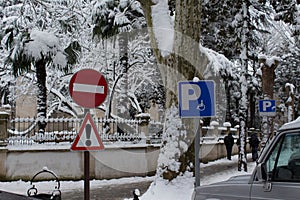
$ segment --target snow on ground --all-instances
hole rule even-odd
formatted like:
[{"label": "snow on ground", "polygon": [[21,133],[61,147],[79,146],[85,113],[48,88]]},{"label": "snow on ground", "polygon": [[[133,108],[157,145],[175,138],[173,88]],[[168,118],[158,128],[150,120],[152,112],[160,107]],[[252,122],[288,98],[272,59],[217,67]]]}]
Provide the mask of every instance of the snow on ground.
[{"label": "snow on ground", "polygon": [[[170,182],[170,183],[160,178],[156,179],[151,185],[147,192],[139,198],[141,200],[151,200],[155,199],[160,200],[190,200],[191,198],[194,186],[194,177],[190,174],[186,174]],[[200,180],[200,185],[206,185],[226,180],[233,176],[240,175],[251,174],[255,166],[255,162],[250,162],[252,163],[247,163],[248,167],[248,172],[239,171],[235,168],[222,171],[209,176],[206,176],[205,179]],[[216,161],[205,164],[201,163],[200,168],[210,167],[214,165],[220,165],[233,162],[236,163],[238,162],[238,156],[233,156],[231,161],[226,159],[220,159]],[[132,200],[131,198],[127,200]]]},{"label": "snow on ground", "polygon": [[[206,185],[218,182],[225,180],[227,180],[232,177],[235,176],[241,175],[250,174],[252,173],[256,165],[256,163],[254,162],[248,162],[247,165],[248,172],[241,171],[237,171],[237,168],[234,168],[226,170],[216,173],[213,175],[209,176],[202,180],[200,180],[200,185]],[[227,158],[220,159],[216,161],[207,163],[208,164],[202,164],[201,162],[200,169],[204,167],[209,167],[216,164],[223,164],[232,162],[237,163],[238,163],[238,158],[237,156],[233,156],[231,161],[226,159]]]},{"label": "snow on ground", "polygon": [[187,200],[191,199],[192,191],[193,193],[194,182],[194,178],[193,178],[191,173],[187,173],[177,178],[170,182],[161,178],[156,179],[150,186],[148,190],[145,194],[140,197],[140,200],[155,200],[153,199],[162,200]]},{"label": "snow on ground", "polygon": [[[111,185],[125,184],[136,183],[146,181],[153,181],[147,192],[140,197],[140,200],[154,200],[152,199],[161,200],[187,200],[191,199],[192,194],[194,185],[194,178],[191,173],[187,173],[172,181],[169,182],[160,178],[152,177],[136,177],[116,179],[106,180],[90,180],[90,189]],[[249,162],[248,165],[248,172],[239,171],[235,168],[222,171],[206,177],[200,180],[200,185],[205,185],[229,179],[230,177],[247,173],[252,173],[255,166],[255,162]],[[14,181],[12,182],[0,182],[0,190],[5,191],[26,195],[27,190],[31,187],[30,182],[18,181]],[[84,184],[83,181],[60,181],[60,189],[65,192],[75,190],[82,189]],[[49,191],[49,187],[53,189],[56,185],[56,181],[44,181],[42,182],[34,183],[39,191]],[[199,169],[209,167],[214,165],[218,165],[225,164],[229,162],[237,163],[237,156],[233,156],[232,162],[226,159],[222,159],[206,164],[201,164]],[[133,200],[131,198],[123,200]]]}]

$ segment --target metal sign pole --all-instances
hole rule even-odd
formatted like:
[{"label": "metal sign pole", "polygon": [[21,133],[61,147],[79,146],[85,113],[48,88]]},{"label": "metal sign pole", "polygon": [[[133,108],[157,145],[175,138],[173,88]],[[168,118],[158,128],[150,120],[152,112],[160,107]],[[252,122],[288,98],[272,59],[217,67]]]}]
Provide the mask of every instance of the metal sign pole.
[{"label": "metal sign pole", "polygon": [[[84,151],[84,200],[90,200],[90,171],[89,173],[90,169],[90,155],[89,151]],[[89,109],[84,109],[85,116],[89,111]]]},{"label": "metal sign pole", "polygon": [[200,148],[200,136],[202,131],[201,124],[201,118],[199,121],[199,124],[195,134],[195,141],[194,145],[195,149],[195,187],[201,186],[200,185],[200,160],[199,156]]},{"label": "metal sign pole", "polygon": [[89,173],[90,163],[89,165],[90,161],[90,155],[89,151],[84,151],[84,200],[89,200],[90,198],[90,180]]}]

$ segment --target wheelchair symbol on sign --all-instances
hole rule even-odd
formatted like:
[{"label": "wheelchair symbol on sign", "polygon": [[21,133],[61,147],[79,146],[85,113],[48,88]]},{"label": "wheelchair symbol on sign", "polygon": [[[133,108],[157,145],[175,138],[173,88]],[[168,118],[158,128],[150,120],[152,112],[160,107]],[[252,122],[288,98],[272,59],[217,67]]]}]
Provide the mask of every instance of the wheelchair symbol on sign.
[{"label": "wheelchair symbol on sign", "polygon": [[202,99],[199,105],[198,105],[196,109],[202,111],[204,111],[206,107],[204,103],[203,104],[203,100]]}]

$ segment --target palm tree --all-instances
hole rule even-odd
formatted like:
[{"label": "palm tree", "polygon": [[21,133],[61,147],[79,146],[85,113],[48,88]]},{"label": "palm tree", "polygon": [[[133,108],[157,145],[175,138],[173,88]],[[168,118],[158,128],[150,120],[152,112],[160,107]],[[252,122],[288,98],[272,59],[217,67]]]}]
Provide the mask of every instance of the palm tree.
[{"label": "palm tree", "polygon": [[17,34],[13,34],[16,30],[11,29],[7,34],[7,38],[13,38],[10,40],[6,40],[5,44],[6,48],[9,52],[9,55],[6,60],[6,64],[11,65],[11,69],[15,77],[19,76],[25,73],[35,71],[38,89],[37,100],[37,112],[39,133],[44,133],[46,125],[45,121],[47,112],[47,91],[46,84],[47,72],[46,67],[53,67],[64,72],[68,72],[73,64],[77,61],[78,53],[76,52],[80,51],[80,46],[77,41],[70,43],[66,49],[61,48],[58,38],[52,33],[35,29],[22,31],[17,31]]}]

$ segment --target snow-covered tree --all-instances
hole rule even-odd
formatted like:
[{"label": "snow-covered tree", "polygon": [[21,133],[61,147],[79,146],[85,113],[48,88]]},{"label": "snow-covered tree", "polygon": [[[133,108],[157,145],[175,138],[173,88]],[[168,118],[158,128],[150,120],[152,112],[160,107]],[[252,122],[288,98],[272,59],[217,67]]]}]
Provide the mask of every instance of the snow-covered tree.
[{"label": "snow-covered tree", "polygon": [[[300,35],[299,26],[300,28],[299,19],[300,13],[299,9],[300,7],[299,1],[292,0],[290,1],[284,1],[280,2],[274,1],[270,1],[275,10],[274,19],[278,21],[276,28],[280,34],[280,38],[281,37],[285,39],[277,40],[275,44],[283,44],[277,41],[285,41],[285,45],[281,45],[281,51],[277,53],[281,60],[276,70],[275,89],[279,96],[281,100],[281,108],[288,111],[285,102],[289,97],[285,91],[285,85],[288,83],[293,84],[297,89],[299,86],[299,82],[296,77],[298,77],[299,71],[299,64],[300,46],[299,39]],[[298,90],[295,90],[294,97],[294,118],[298,117],[300,114],[300,101],[299,94]]]},{"label": "snow-covered tree", "polygon": [[[241,59],[239,59],[242,51],[242,38],[243,22],[245,21],[242,14],[242,2],[236,1],[203,1],[203,17],[201,22],[202,28],[201,40],[203,45],[225,55],[230,60],[235,63],[237,63],[236,68],[240,68]],[[247,96],[246,98],[249,102],[246,107],[251,110],[246,118],[247,125],[258,128],[260,123],[255,123],[253,119],[257,118],[257,113],[255,107],[255,96],[260,95],[259,84],[259,79],[256,78],[258,69],[257,54],[262,45],[262,40],[257,39],[267,34],[272,21],[270,16],[266,13],[272,9],[263,2],[259,1],[249,1],[247,9],[249,14],[247,21],[248,26],[247,35],[247,48],[246,63],[248,66],[245,73],[246,73],[248,85],[245,91]],[[231,116],[230,101],[237,101],[236,95],[233,97],[227,88],[227,94],[228,102],[226,113],[227,111],[227,116]],[[234,79],[230,80],[231,78],[223,73],[222,77],[223,81],[228,82],[234,81]],[[240,77],[244,73],[242,69],[236,71]],[[226,119],[236,125],[235,118]],[[240,82],[240,88],[244,83]]]},{"label": "snow-covered tree", "polygon": [[[194,134],[194,127],[198,125],[189,120],[182,120],[179,118],[177,96],[177,84],[179,80],[192,80],[195,76],[201,78],[207,63],[207,59],[205,55],[200,52],[199,38],[200,34],[200,27],[201,5],[198,1],[193,1],[189,2],[183,1],[171,1],[175,5],[175,9],[170,11],[169,6],[165,1],[156,1],[140,0],[146,17],[150,37],[153,50],[159,64],[160,71],[163,76],[164,84],[166,88],[166,107],[164,139],[159,158],[158,174],[166,179],[171,180],[187,171],[193,171],[194,151],[192,143]],[[172,17],[175,12],[175,19]]]},{"label": "snow-covered tree", "polygon": [[[104,39],[110,37],[115,37],[117,38],[119,50],[118,69],[116,69],[120,71],[119,76],[116,80],[121,82],[119,84],[124,88],[121,93],[118,97],[118,108],[119,115],[124,117],[129,115],[127,107],[131,104],[128,100],[128,78],[129,58],[128,46],[129,38],[129,34],[132,30],[141,28],[145,27],[144,15],[139,2],[135,0],[123,0],[121,1],[109,0],[107,1],[102,1],[95,3],[92,16],[94,25],[93,32],[93,38]],[[114,95],[110,95],[111,99]],[[112,91],[111,90],[112,94],[116,91]]]},{"label": "snow-covered tree", "polygon": [[[268,33],[268,28],[271,23],[271,19],[266,13],[270,8],[264,2],[258,1],[250,1],[202,1],[203,7],[202,34],[201,34],[203,45],[224,54],[228,58],[233,61],[239,59],[241,70],[239,71],[240,83],[240,96],[239,109],[242,146],[246,146],[244,144],[248,122],[247,110],[249,106],[248,100],[251,102],[250,106],[251,110],[255,112],[255,104],[253,94],[256,93],[254,85],[257,85],[255,79],[257,68],[254,63],[257,59],[257,52],[260,48],[261,44],[261,40],[257,39],[264,33]],[[230,107],[227,107],[227,113],[230,113]],[[243,159],[245,162],[245,154],[243,149]],[[223,76],[225,80],[230,77]],[[250,117],[254,117],[251,112]],[[253,123],[250,119],[251,125],[253,125]],[[231,95],[227,91],[227,95]]]},{"label": "snow-covered tree", "polygon": [[[78,56],[77,51],[80,51],[80,44],[76,41],[70,42],[68,46],[64,47],[61,43],[60,38],[56,36],[54,31],[49,24],[54,24],[46,21],[50,20],[47,16],[53,14],[57,10],[51,10],[53,7],[46,2],[37,2],[31,3],[26,1],[15,4],[11,1],[11,5],[4,8],[2,25],[1,30],[3,36],[1,42],[7,51],[8,53],[6,61],[7,65],[11,66],[12,73],[16,76],[22,75],[26,72],[35,72],[38,90],[37,99],[37,117],[45,120],[47,112],[47,91],[46,84],[47,72],[46,67],[53,67],[66,73],[76,61]],[[39,122],[39,131],[43,134],[46,124],[47,123],[41,120]],[[15,10],[12,14],[11,10]]]}]

